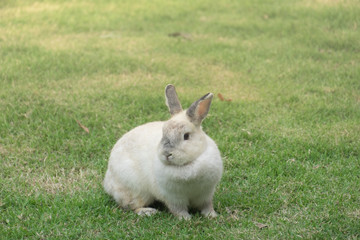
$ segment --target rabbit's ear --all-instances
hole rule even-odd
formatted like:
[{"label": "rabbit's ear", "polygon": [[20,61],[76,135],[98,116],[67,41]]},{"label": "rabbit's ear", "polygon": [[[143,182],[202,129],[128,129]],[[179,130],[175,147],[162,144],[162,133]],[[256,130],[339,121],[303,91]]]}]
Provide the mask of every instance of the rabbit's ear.
[{"label": "rabbit's ear", "polygon": [[166,104],[168,107],[171,115],[174,115],[182,111],[183,110],[181,104],[179,100],[174,86],[170,84],[166,86],[165,90]]},{"label": "rabbit's ear", "polygon": [[193,103],[186,112],[191,121],[192,122],[196,125],[200,125],[203,119],[207,116],[211,103],[213,97],[213,93],[209,93],[205,95],[198,100]]}]

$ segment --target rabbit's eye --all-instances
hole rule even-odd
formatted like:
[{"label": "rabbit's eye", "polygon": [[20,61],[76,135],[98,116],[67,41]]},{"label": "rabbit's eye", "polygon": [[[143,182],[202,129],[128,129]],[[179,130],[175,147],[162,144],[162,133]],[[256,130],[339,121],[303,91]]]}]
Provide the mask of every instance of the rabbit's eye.
[{"label": "rabbit's eye", "polygon": [[189,133],[185,133],[184,136],[184,140],[188,140],[190,135]]}]

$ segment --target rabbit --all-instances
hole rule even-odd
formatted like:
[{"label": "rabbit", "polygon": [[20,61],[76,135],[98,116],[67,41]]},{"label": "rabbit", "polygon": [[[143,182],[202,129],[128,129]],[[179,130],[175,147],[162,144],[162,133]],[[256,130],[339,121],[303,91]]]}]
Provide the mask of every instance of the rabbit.
[{"label": "rabbit", "polygon": [[164,203],[173,215],[181,219],[189,220],[191,216],[188,211],[189,207],[200,211],[202,215],[212,218],[218,215],[214,210],[212,202],[215,189],[222,176],[223,166],[221,155],[215,142],[202,130],[201,123],[208,113],[213,97],[213,93],[208,93],[192,104],[187,110],[183,110],[173,85],[167,85],[165,89],[166,104],[172,117],[167,121],[151,122],[137,127],[123,135],[117,142],[111,152],[103,184],[105,191],[114,198],[117,203],[124,209],[131,209],[140,215],[154,215],[158,210],[148,207],[156,200]]}]

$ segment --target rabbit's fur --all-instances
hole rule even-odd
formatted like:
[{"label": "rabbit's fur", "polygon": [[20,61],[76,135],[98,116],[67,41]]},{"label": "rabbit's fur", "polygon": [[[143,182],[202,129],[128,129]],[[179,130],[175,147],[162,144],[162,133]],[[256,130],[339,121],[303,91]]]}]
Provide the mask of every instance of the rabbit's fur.
[{"label": "rabbit's fur", "polygon": [[121,137],[115,145],[111,153],[104,181],[104,187],[107,193],[111,195],[121,207],[133,209],[140,215],[150,215],[156,212],[155,209],[147,207],[156,200],[163,202],[175,216],[185,219],[190,219],[188,207],[199,209],[203,215],[211,217],[217,216],[212,204],[212,200],[216,185],[222,176],[223,166],[220,153],[214,141],[201,130],[201,123],[208,113],[213,96],[210,92],[192,104],[188,110],[183,111],[173,85],[168,85],[165,90],[166,103],[172,116],[170,120],[163,122],[152,122],[136,127]]}]

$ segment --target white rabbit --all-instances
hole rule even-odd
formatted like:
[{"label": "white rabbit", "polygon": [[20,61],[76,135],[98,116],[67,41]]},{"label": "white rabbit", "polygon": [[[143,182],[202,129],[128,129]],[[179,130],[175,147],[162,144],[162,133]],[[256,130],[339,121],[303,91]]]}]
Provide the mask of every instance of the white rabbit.
[{"label": "white rabbit", "polygon": [[223,168],[222,160],[216,143],[202,131],[201,123],[208,113],[213,97],[213,93],[208,93],[192,104],[187,110],[183,111],[173,85],[167,85],[165,91],[166,103],[172,116],[170,120],[163,122],[152,122],[136,127],[121,137],[115,145],[111,153],[104,181],[104,187],[107,193],[112,196],[121,207],[133,209],[140,215],[152,215],[158,210],[147,207],[156,200],[163,202],[175,216],[181,219],[191,219],[191,215],[187,212],[189,207],[199,209],[204,216],[216,217],[217,213],[213,209],[212,200],[216,185],[221,179]]}]

